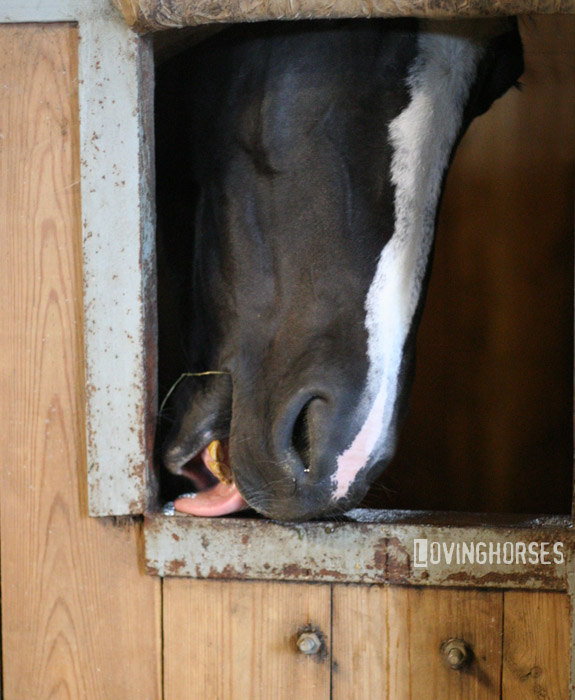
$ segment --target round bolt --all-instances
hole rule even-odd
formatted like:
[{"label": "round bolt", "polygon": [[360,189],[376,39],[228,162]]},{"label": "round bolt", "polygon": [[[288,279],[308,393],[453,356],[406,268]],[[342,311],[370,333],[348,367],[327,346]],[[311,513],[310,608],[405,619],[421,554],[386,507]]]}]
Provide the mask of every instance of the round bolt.
[{"label": "round bolt", "polygon": [[441,650],[444,661],[448,667],[454,670],[459,670],[471,663],[473,656],[472,651],[468,644],[463,640],[457,639],[450,639],[442,644]]},{"label": "round bolt", "polygon": [[300,652],[307,655],[312,655],[318,653],[321,647],[321,640],[315,632],[302,632],[297,639],[297,646]]},{"label": "round bolt", "polygon": [[462,663],[464,662],[465,656],[462,650],[458,648],[451,648],[447,653],[447,657],[446,657],[448,664],[453,668],[457,668],[461,667]]}]

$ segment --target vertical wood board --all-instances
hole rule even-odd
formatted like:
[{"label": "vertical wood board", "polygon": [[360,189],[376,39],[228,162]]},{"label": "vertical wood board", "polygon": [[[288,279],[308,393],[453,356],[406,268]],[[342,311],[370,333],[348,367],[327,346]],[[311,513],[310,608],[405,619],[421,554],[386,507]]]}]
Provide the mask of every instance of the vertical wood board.
[{"label": "vertical wood board", "polygon": [[551,700],[567,700],[569,693],[570,620],[569,601],[567,595],[548,592],[507,591],[504,595],[504,639],[502,689],[502,700],[535,700],[542,697]]},{"label": "vertical wood board", "polygon": [[[257,583],[226,581],[202,581],[166,579],[164,583],[164,636],[165,700],[270,700],[330,700],[330,620],[331,592],[329,586],[279,583]],[[297,632],[307,626],[318,628],[325,637],[325,653],[307,657],[296,649]]]},{"label": "vertical wood board", "polygon": [[[342,586],[337,584],[334,588],[333,613],[333,700],[470,700],[499,700],[502,635],[502,593],[467,590]],[[457,671],[446,667],[441,654],[441,644],[452,637],[465,640],[473,649],[474,659],[469,668]]]},{"label": "vertical wood board", "polygon": [[0,453],[0,517],[4,694],[11,700],[23,698],[133,699],[160,697],[160,583],[139,571],[137,556],[139,532],[136,527],[117,528],[88,518],[85,470],[84,395],[78,121],[77,29],[71,25],[27,25],[0,26],[0,296],[0,418],[5,443]]},{"label": "vertical wood board", "polygon": [[90,514],[95,515],[142,514],[154,489],[151,462],[154,417],[156,412],[155,267],[153,200],[153,148],[152,107],[153,71],[151,43],[134,35],[110,0],[3,0],[0,10],[0,22],[41,22],[76,21],[79,26],[79,71],[82,203],[85,303],[87,411],[86,415]]}]

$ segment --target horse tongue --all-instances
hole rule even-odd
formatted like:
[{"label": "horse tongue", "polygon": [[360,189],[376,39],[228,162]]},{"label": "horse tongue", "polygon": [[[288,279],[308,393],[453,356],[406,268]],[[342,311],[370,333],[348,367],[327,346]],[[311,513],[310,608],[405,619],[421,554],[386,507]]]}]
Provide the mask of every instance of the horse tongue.
[{"label": "horse tongue", "polygon": [[231,470],[229,466],[229,453],[226,445],[216,440],[211,443],[201,452],[201,458],[205,465],[220,481],[215,486],[175,500],[174,506],[177,511],[198,516],[215,517],[232,513],[243,509],[247,506],[234,483]]},{"label": "horse tongue", "polygon": [[204,491],[199,492],[190,496],[182,497],[175,500],[174,506],[177,511],[190,514],[197,516],[214,517],[225,515],[244,509],[247,505],[234,484],[228,484],[219,483],[214,486]]}]

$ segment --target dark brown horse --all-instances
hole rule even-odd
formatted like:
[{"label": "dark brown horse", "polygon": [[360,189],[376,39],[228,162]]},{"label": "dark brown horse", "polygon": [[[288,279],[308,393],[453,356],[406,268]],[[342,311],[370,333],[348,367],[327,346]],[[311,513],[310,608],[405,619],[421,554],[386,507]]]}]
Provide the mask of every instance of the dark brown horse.
[{"label": "dark brown horse", "polygon": [[[160,136],[168,180],[159,193],[160,221],[164,235],[175,236],[180,250],[189,253],[182,277],[189,279],[190,320],[187,377],[174,392],[175,424],[163,450],[164,462],[170,470],[190,476],[197,488],[196,496],[177,500],[176,508],[198,515],[220,515],[249,506],[274,519],[299,520],[343,510],[356,504],[392,457],[413,373],[415,337],[424,302],[438,207],[446,174],[456,145],[471,121],[518,80],[523,68],[521,44],[514,20],[447,22],[408,20],[357,20],[353,21],[268,23],[230,28],[167,64],[159,76],[160,93],[177,95],[161,118],[171,128]],[[225,483],[214,484],[204,470],[226,472]]]}]

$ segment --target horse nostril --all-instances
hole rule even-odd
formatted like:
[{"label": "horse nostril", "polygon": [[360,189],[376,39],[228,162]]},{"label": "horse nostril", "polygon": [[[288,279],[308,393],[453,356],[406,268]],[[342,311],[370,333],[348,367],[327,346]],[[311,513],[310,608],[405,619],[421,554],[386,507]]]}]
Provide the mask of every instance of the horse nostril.
[{"label": "horse nostril", "polygon": [[303,406],[296,418],[293,427],[291,441],[292,448],[299,457],[304,467],[304,472],[309,472],[309,467],[311,460],[311,428],[309,416],[310,407],[312,402],[317,399],[312,398]]},{"label": "horse nostril", "polygon": [[308,481],[307,475],[315,470],[325,446],[327,435],[326,428],[327,415],[326,410],[329,404],[329,397],[327,392],[312,391],[301,389],[294,394],[289,402],[280,404],[277,418],[274,424],[273,441],[274,455],[278,465],[289,478],[291,483],[294,479]]}]

